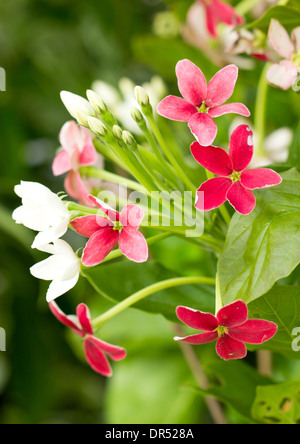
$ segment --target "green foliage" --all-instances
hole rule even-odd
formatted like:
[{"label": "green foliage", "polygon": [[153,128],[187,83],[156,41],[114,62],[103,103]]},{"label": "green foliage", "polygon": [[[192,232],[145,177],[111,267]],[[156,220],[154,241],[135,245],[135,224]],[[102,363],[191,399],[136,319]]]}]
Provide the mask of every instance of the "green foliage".
[{"label": "green foliage", "polygon": [[229,230],[224,251],[220,258],[218,267],[220,279],[222,300],[225,305],[240,298],[248,303],[255,300],[268,292],[278,280],[287,276],[296,268],[300,261],[299,219],[300,209],[300,175],[296,168],[282,174],[283,182],[280,186],[270,190],[260,191],[257,201],[257,207],[251,215],[245,217],[237,214],[233,218]]},{"label": "green foliage", "polygon": [[271,19],[276,19],[289,31],[291,31],[299,25],[299,20],[300,6],[298,1],[293,1],[295,2],[291,2],[289,6],[276,6],[267,10],[265,14],[259,19],[247,25],[247,29],[259,29],[267,33],[270,25]]}]

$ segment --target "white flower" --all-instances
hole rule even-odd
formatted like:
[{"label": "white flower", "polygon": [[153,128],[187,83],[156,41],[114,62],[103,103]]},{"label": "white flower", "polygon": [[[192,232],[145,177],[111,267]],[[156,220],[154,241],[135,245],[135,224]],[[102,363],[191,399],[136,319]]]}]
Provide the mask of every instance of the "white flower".
[{"label": "white flower", "polygon": [[50,244],[38,249],[41,251],[52,254],[47,259],[33,266],[30,270],[31,274],[36,278],[48,281],[52,281],[47,292],[47,302],[50,302],[67,292],[75,286],[78,281],[80,273],[80,260],[73,251],[73,250],[67,242],[59,239]]},{"label": "white flower", "polygon": [[22,200],[22,205],[14,211],[12,216],[17,224],[22,224],[28,228],[40,232],[35,239],[32,248],[37,248],[50,243],[64,235],[67,231],[70,218],[67,208],[58,196],[52,192],[47,187],[35,182],[27,182],[23,181],[15,187],[15,192]]},{"label": "white flower", "polygon": [[61,99],[71,116],[77,120],[80,125],[87,126],[87,119],[92,116],[96,118],[96,114],[90,103],[85,99],[78,95],[63,90],[60,94]]}]

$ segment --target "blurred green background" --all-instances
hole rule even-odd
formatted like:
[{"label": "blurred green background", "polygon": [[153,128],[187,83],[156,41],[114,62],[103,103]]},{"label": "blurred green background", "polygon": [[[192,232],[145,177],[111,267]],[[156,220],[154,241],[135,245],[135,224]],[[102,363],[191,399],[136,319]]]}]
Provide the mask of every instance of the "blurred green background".
[{"label": "blurred green background", "polygon": [[[179,15],[183,18],[192,0],[161,1],[157,0],[14,0],[0,3],[0,66],[6,70],[7,81],[6,92],[0,92],[0,139],[2,156],[0,166],[0,327],[5,328],[7,335],[7,352],[0,352],[0,424],[29,423],[178,423],[202,423],[211,422],[201,398],[186,387],[191,381],[190,372],[178,349],[171,339],[174,334],[171,326],[162,317],[129,310],[111,322],[103,331],[103,339],[127,347],[129,357],[114,367],[114,377],[109,381],[93,373],[82,358],[76,339],[61,326],[49,312],[45,299],[47,285],[36,280],[29,274],[29,267],[45,256],[30,250],[33,233],[11,222],[11,212],[21,203],[12,190],[21,179],[40,182],[57,192],[63,190],[63,178],[53,178],[51,164],[58,145],[58,134],[64,122],[71,119],[60,100],[60,90],[68,90],[83,96],[97,78],[106,81],[116,86],[120,77],[127,76],[138,84],[148,81],[154,73],[162,75],[172,91],[177,92],[174,71],[175,63],[181,58],[189,58],[198,63],[209,77],[218,70],[196,49],[189,46],[178,36],[163,38],[153,34],[153,22],[156,14],[175,4]],[[159,262],[176,271],[191,273],[212,274],[215,264],[211,264],[206,255],[193,246],[187,250],[181,241],[172,239],[153,251]],[[84,301],[99,310],[105,308],[108,303],[100,299],[86,281],[81,280],[78,286],[60,300],[67,313],[73,313],[77,303]],[[287,102],[283,93],[274,90],[272,94],[277,107],[270,105],[269,131],[285,125],[291,126],[299,112],[296,107],[288,113],[280,112]],[[241,74],[241,82],[235,94],[253,110],[258,76],[261,69],[259,63],[254,72]],[[231,118],[224,117],[218,138],[227,141],[227,131]],[[213,359],[204,346],[202,356],[203,361]],[[240,421],[235,413],[233,421]]]}]

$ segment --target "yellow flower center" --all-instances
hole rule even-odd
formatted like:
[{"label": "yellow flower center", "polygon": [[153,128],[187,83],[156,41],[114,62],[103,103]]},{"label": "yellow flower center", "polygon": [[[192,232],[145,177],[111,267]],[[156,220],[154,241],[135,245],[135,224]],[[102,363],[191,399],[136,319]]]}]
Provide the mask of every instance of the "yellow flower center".
[{"label": "yellow flower center", "polygon": [[293,63],[296,67],[300,67],[300,51],[297,51],[297,53],[296,51],[292,57],[292,61]]},{"label": "yellow flower center", "polygon": [[231,175],[230,178],[233,182],[237,182],[241,180],[241,172],[234,171]]},{"label": "yellow flower center", "polygon": [[201,113],[208,113],[209,109],[206,105],[206,103],[207,102],[203,101],[201,106],[197,108],[198,112]]},{"label": "yellow flower center", "polygon": [[222,326],[218,326],[216,330],[218,334],[219,337],[221,337],[225,335],[226,334],[228,334],[228,330],[227,327]]}]

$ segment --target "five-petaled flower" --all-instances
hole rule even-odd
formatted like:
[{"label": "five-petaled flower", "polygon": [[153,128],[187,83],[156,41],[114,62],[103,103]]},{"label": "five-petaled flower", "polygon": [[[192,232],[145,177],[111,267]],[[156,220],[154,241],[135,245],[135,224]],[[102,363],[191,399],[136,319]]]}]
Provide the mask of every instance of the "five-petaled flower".
[{"label": "five-petaled flower", "polygon": [[269,40],[273,48],[280,56],[284,58],[280,63],[275,64],[270,67],[267,73],[267,80],[273,85],[285,90],[287,90],[292,87],[294,83],[297,79],[300,72],[300,27],[295,28],[292,33],[292,41],[289,35],[285,29],[276,19],[272,19],[269,31]]},{"label": "five-petaled flower", "polygon": [[231,205],[240,213],[246,215],[251,213],[254,209],[256,205],[256,198],[251,190],[265,188],[279,185],[282,181],[281,176],[273,170],[264,168],[249,170],[246,169],[252,160],[254,151],[253,146],[253,133],[247,125],[240,125],[233,133],[231,137],[229,156],[225,150],[214,146],[206,147],[194,142],[191,147],[192,154],[198,163],[211,172],[219,176],[211,179],[202,184],[197,193],[196,208],[202,211],[206,211],[214,209],[222,205],[228,200]]},{"label": "five-petaled flower", "polygon": [[182,306],[176,307],[177,318],[190,327],[205,332],[189,336],[183,338],[175,337],[175,341],[183,341],[195,345],[211,343],[217,340],[216,350],[218,355],[225,360],[232,360],[245,358],[247,354],[247,349],[244,343],[249,344],[260,345],[274,337],[279,327],[274,323],[269,321],[256,319],[248,320],[248,309],[245,302],[239,300],[220,309],[215,317],[209,313],[204,313],[194,309]]},{"label": "five-petaled flower", "polygon": [[28,228],[39,232],[35,238],[31,248],[37,248],[50,243],[62,237],[67,232],[70,216],[67,207],[60,198],[60,197],[43,185],[35,182],[21,181],[21,184],[15,186],[15,192],[22,200],[22,205],[14,211],[12,216],[17,224],[22,224]]},{"label": "five-petaled flower", "polygon": [[219,37],[218,36],[217,29],[218,24],[222,23],[226,24],[230,26],[236,26],[244,24],[244,18],[235,11],[233,7],[224,2],[217,0],[198,0],[198,2],[204,6],[206,14],[206,23],[207,29],[211,36],[215,38]]},{"label": "five-petaled flower", "polygon": [[95,164],[97,160],[97,153],[94,147],[92,138],[90,132],[84,128],[79,126],[73,121],[68,121],[62,128],[60,134],[60,141],[62,148],[55,158],[52,167],[54,176],[57,176],[69,172],[65,180],[65,189],[70,196],[82,203],[90,205],[90,203],[87,198],[89,192],[86,188],[81,178],[79,170],[81,166],[87,166]]},{"label": "five-petaled flower", "polygon": [[238,68],[234,65],[229,65],[218,72],[208,84],[202,71],[189,60],[183,60],[177,63],[176,71],[179,89],[183,97],[169,96],[164,99],[158,106],[157,110],[159,114],[167,118],[178,121],[188,122],[190,129],[201,145],[208,146],[212,144],[216,137],[218,129],[216,124],[213,119],[226,114],[233,113],[248,117],[250,116],[250,112],[246,106],[240,103],[224,104],[233,94],[238,75]]},{"label": "five-petaled flower", "polygon": [[120,361],[126,357],[126,350],[120,347],[109,344],[95,337],[92,326],[90,313],[88,307],[84,304],[77,305],[76,316],[67,316],[62,312],[55,302],[51,302],[49,305],[50,309],[55,317],[64,325],[72,329],[73,332],[83,338],[84,338],[84,348],[87,361],[94,371],[104,376],[112,376],[112,371],[106,355],[116,361]]},{"label": "five-petaled flower", "polygon": [[148,258],[148,246],[145,238],[139,230],[142,221],[144,217],[144,213],[142,209],[135,205],[127,205],[120,213],[93,196],[89,196],[90,201],[97,206],[107,216],[92,215],[80,217],[73,220],[71,224],[75,231],[84,236],[90,238],[83,252],[82,260],[82,264],[87,267],[95,266],[102,262],[115,247],[119,243],[120,251],[130,260],[139,263],[146,262]]}]

